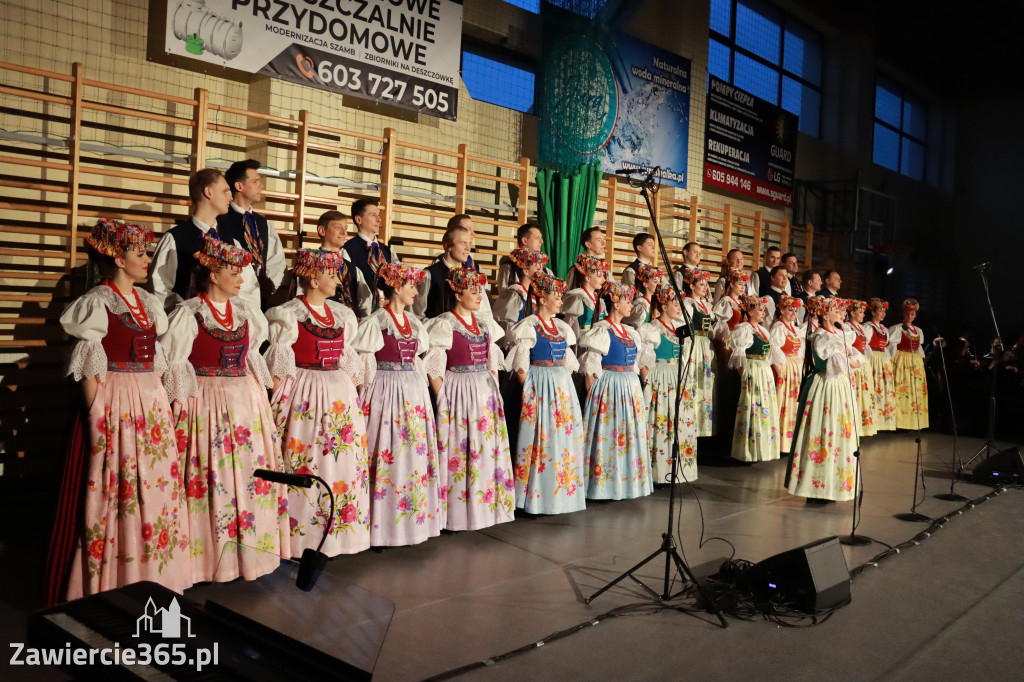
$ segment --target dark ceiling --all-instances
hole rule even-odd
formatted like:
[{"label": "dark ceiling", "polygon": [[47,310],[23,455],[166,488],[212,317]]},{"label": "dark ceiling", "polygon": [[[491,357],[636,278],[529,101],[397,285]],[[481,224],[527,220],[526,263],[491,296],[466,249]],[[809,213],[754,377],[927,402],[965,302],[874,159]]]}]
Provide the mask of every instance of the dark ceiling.
[{"label": "dark ceiling", "polygon": [[846,0],[796,0],[799,4],[840,30],[866,34],[874,39],[877,57],[914,78],[940,96],[955,100],[980,99],[1001,99],[1024,96],[1024,0],[977,0],[961,3],[914,0],[862,0],[858,2]]}]

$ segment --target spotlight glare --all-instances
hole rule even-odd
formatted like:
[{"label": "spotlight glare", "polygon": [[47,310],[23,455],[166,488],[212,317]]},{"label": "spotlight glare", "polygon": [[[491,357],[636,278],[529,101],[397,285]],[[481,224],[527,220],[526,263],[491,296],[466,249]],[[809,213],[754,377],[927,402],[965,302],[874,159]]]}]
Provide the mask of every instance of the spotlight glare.
[{"label": "spotlight glare", "polygon": [[892,274],[894,270],[894,267],[890,267],[886,272],[886,274],[887,276]]}]

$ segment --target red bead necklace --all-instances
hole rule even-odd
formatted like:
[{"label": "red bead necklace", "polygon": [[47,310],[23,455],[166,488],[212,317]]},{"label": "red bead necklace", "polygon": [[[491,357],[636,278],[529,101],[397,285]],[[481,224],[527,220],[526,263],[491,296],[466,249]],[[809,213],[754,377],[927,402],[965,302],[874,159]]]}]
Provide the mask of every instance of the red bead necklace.
[{"label": "red bead necklace", "polygon": [[553,336],[558,336],[558,329],[553,317],[551,320],[551,325],[549,328],[547,322],[543,318],[538,316],[538,320],[539,319],[544,330]]},{"label": "red bead necklace", "polygon": [[324,304],[325,314],[321,315],[315,311],[309,303],[304,295],[300,297],[300,298],[312,317],[322,326],[326,328],[333,328],[335,324],[335,319],[332,311],[326,301]]},{"label": "red bead necklace", "polygon": [[407,314],[403,310],[403,318],[405,322],[404,325],[399,323],[396,316],[391,309],[390,304],[384,307],[391,317],[397,330],[402,337],[407,339],[412,337],[412,332],[411,323],[409,320]]},{"label": "red bead necklace", "polygon": [[625,326],[618,325],[610,319],[607,320],[613,331],[617,337],[624,340],[629,339],[629,337],[624,327]]},{"label": "red bead necklace", "polygon": [[232,305],[230,299],[226,303],[225,313],[221,315],[205,293],[200,293],[199,297],[207,306],[216,322],[226,330],[233,330],[234,326]]},{"label": "red bead necklace", "polygon": [[456,318],[466,329],[470,333],[474,335],[480,335],[480,329],[477,321],[473,313],[470,311],[470,322],[468,323],[457,313],[453,309],[452,313]]},{"label": "red bead necklace", "polygon": [[143,329],[148,329],[150,325],[150,321],[139,296],[138,291],[133,288],[133,292],[135,303],[134,307],[124,295],[112,283],[109,279],[102,282],[111,288],[125,304],[133,318],[139,325]]}]

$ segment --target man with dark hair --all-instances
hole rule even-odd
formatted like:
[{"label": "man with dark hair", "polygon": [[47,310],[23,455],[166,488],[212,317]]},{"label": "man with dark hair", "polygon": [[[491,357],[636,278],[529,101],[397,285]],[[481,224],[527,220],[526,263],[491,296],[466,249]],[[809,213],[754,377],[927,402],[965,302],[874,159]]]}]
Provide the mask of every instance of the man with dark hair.
[{"label": "man with dark hair", "polygon": [[[604,228],[594,226],[583,231],[581,238],[582,251],[588,255],[604,260],[606,252],[606,238]],[[582,287],[583,279],[576,267],[570,267],[569,271],[566,278],[567,287],[567,291],[576,288]],[[606,276],[608,281],[614,281],[609,271]]]},{"label": "man with dark hair", "polygon": [[698,269],[702,255],[702,250],[700,246],[697,242],[689,242],[682,248],[684,263],[676,269],[673,276],[678,287],[681,291],[684,286],[684,275],[686,270]]},{"label": "man with dark hair", "polygon": [[822,278],[823,286],[817,295],[823,297],[833,297],[838,295],[842,282],[840,274],[835,270],[827,270]]},{"label": "man with dark hair", "polygon": [[[206,234],[241,247],[228,236],[220,234],[216,226],[218,217],[228,211],[231,200],[231,191],[220,170],[207,168],[194,173],[189,180],[189,194],[192,205],[190,216],[163,235],[155,251],[151,268],[154,294],[162,301],[165,310],[169,312],[180,302],[195,295],[193,288],[194,253],[200,251]],[[253,268],[245,268],[239,296],[254,307],[259,306],[259,288]]]},{"label": "man with dark hair", "polygon": [[360,319],[369,315],[373,308],[373,297],[378,294],[375,289],[376,269],[385,262],[400,262],[397,256],[390,247],[377,240],[381,225],[379,202],[376,198],[366,197],[354,201],[351,208],[352,220],[357,230],[356,235],[345,242],[343,249],[348,254],[349,260],[356,272],[356,289],[355,312]]},{"label": "man with dark hair", "polygon": [[259,307],[264,311],[268,308],[270,295],[282,284],[287,265],[281,241],[275,230],[270,227],[265,217],[253,210],[253,204],[262,201],[263,184],[259,172],[260,164],[255,158],[233,163],[225,174],[225,179],[232,191],[230,210],[217,218],[217,227],[220,234],[239,244],[253,255],[251,266],[256,273],[260,294]]},{"label": "man with dark hair", "polygon": [[[422,319],[432,319],[451,309],[454,298],[453,291],[447,283],[447,276],[450,269],[464,266],[470,253],[472,238],[470,231],[461,225],[457,224],[447,228],[442,238],[443,254],[425,269],[425,276],[416,299],[412,307],[414,313]],[[477,315],[485,315],[483,303]],[[485,300],[490,297],[484,295]]]},{"label": "man with dark hair", "polygon": [[752,275],[751,280],[752,285],[758,296],[766,296],[771,286],[771,270],[780,264],[781,260],[781,248],[774,246],[770,246],[765,251],[763,257],[763,265]]},{"label": "man with dark hair", "polygon": [[[518,228],[516,234],[516,248],[527,248],[540,253],[543,248],[543,237],[539,226],[533,222],[527,222]],[[516,283],[514,273],[513,263],[509,255],[501,256],[496,281],[496,286],[499,297],[503,291]],[[546,266],[542,269],[545,273],[553,275],[551,270]]]},{"label": "man with dark hair", "polygon": [[788,273],[788,283],[790,295],[797,298],[803,298],[801,295],[803,291],[798,275],[799,267],[797,256],[793,252],[788,252],[782,255],[781,263],[786,269]]},{"label": "man with dark hair", "polygon": [[625,285],[636,286],[636,276],[639,270],[641,264],[652,265],[657,252],[657,243],[653,235],[646,233],[639,233],[633,237],[632,243],[634,251],[636,255],[636,259],[625,268],[621,277],[621,283]]}]

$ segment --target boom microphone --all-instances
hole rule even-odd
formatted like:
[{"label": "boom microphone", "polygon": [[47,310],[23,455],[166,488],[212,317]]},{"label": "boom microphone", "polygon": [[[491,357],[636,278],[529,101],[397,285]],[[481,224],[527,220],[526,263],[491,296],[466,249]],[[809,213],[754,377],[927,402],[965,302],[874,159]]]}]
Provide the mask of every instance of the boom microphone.
[{"label": "boom microphone", "polygon": [[974,270],[983,271],[990,269],[992,264],[991,262],[985,262],[974,266],[973,267]]}]

